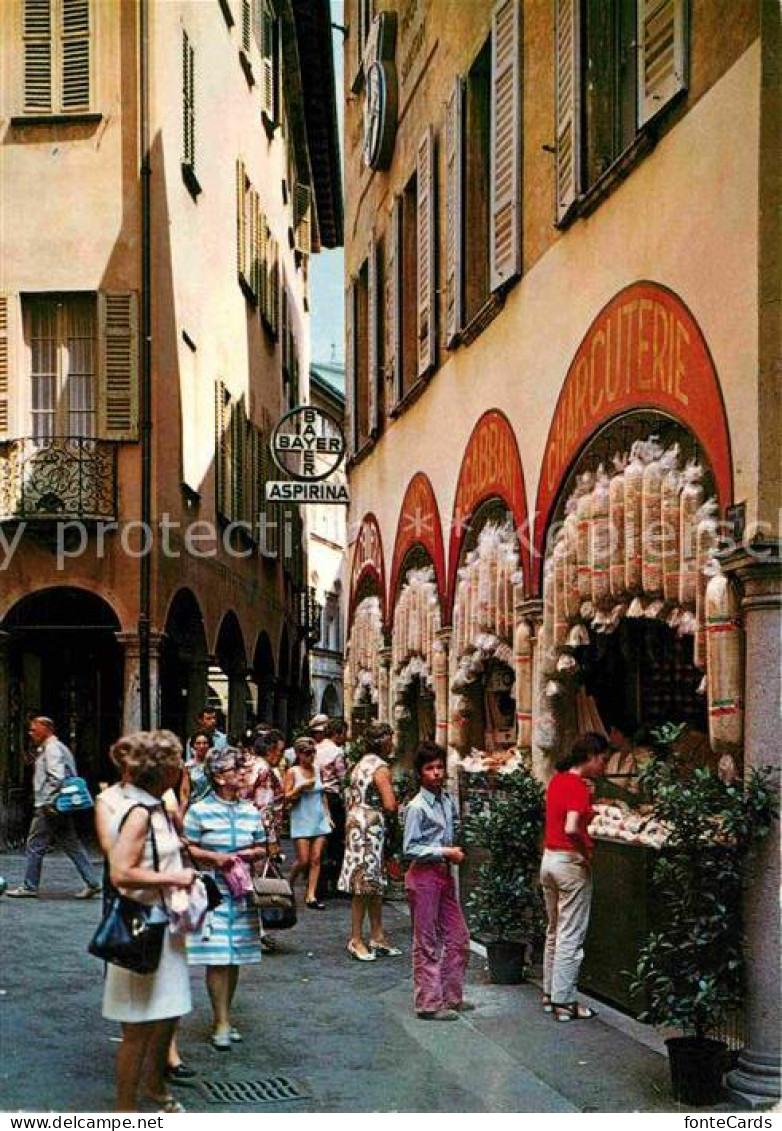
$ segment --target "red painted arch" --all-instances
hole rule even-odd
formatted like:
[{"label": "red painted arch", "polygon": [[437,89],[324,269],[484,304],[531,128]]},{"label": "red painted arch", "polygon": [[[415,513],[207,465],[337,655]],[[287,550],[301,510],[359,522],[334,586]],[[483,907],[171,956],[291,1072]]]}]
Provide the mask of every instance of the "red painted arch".
[{"label": "red painted arch", "polygon": [[547,438],[535,509],[534,584],[539,589],[545,536],[563,483],[594,433],[612,419],[636,409],[657,409],[676,419],[694,434],[708,459],[715,478],[719,504],[723,508],[733,500],[733,475],[729,430],[723,397],[711,354],[695,318],[679,296],[661,284],[645,281],[631,284],[618,293],[593,320],[572,361],[559,396]]},{"label": "red painted arch", "polygon": [[407,554],[416,545],[422,546],[429,556],[434,567],[441,609],[445,608],[445,559],[441,520],[437,501],[430,480],[424,473],[417,472],[408,484],[400,511],[394,547],[389,595],[389,620],[392,616],[401,582],[401,569]]},{"label": "red painted arch", "polygon": [[526,492],[522,464],[515,434],[508,418],[496,408],[484,413],[475,424],[463,456],[458,479],[451,526],[448,562],[448,617],[452,617],[452,611],[460,553],[471,517],[481,504],[493,498],[500,498],[506,503],[513,516],[520,542],[520,556],[525,592],[529,583],[531,530],[529,524]]},{"label": "red painted arch", "polygon": [[384,623],[386,618],[386,587],[384,553],[380,527],[376,517],[372,512],[368,512],[362,520],[354,548],[349,595],[348,636],[352,627],[358,589],[366,576],[373,577],[378,589]]}]

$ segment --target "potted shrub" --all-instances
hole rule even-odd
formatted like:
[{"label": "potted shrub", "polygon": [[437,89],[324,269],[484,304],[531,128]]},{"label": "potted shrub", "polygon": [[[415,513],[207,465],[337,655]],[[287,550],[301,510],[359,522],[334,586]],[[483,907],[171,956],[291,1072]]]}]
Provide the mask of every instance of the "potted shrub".
[{"label": "potted shrub", "polygon": [[503,984],[515,984],[524,980],[528,948],[542,938],[545,919],[538,877],[539,871],[544,812],[544,788],[525,768],[512,773],[498,776],[493,792],[476,798],[464,826],[464,844],[485,849],[489,858],[478,867],[474,887],[466,903],[467,920],[473,933],[485,943],[491,980]]},{"label": "potted shrub", "polygon": [[695,1107],[715,1102],[719,1094],[727,1046],[710,1036],[743,1001],[742,885],[748,853],[768,832],[775,816],[775,797],[766,773],[753,771],[746,780],[722,781],[718,774],[702,767],[686,773],[670,750],[664,758],[653,758],[639,774],[641,788],[654,807],[656,817],[668,827],[668,838],[653,869],[652,883],[659,902],[659,921],[640,951],[633,991],[644,993],[648,1005],[640,1020],[680,1030],[681,1036],[667,1039],[674,1097]]}]

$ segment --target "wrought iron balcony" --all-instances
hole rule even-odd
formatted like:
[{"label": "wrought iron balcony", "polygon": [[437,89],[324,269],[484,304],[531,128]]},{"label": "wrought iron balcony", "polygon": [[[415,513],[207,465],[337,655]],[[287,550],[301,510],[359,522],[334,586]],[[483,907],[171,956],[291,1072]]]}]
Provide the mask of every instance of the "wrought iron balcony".
[{"label": "wrought iron balcony", "polygon": [[92,520],[117,518],[117,447],[114,442],[75,436],[25,437],[0,443],[0,520],[53,521],[69,518]]},{"label": "wrought iron balcony", "polygon": [[314,647],[321,638],[321,617],[323,606],[317,602],[315,587],[310,586],[297,591],[296,595],[297,601],[297,616],[298,626],[306,640],[308,647]]}]

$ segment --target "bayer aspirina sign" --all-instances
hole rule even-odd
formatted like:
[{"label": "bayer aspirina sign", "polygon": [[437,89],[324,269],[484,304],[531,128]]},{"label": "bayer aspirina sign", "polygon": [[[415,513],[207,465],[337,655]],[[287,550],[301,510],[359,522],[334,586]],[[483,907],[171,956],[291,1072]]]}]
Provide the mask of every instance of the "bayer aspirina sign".
[{"label": "bayer aspirina sign", "polygon": [[340,423],[325,411],[309,406],[300,406],[291,410],[280,419],[272,435],[271,452],[277,468],[293,478],[266,482],[265,494],[267,501],[300,503],[339,504],[350,503],[346,484],[327,481],[339,468],[346,455],[346,442]]}]

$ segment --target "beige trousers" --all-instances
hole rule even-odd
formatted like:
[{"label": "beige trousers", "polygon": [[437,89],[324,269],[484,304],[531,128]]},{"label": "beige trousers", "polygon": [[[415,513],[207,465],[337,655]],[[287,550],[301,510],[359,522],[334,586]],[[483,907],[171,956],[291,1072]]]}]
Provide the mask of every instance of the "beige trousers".
[{"label": "beige trousers", "polygon": [[584,956],[583,945],[588,926],[592,891],[591,868],[578,853],[546,849],[543,854],[540,876],[548,919],[544,956],[544,991],[554,1003],[567,1004],[576,1001],[576,989],[580,967]]}]

